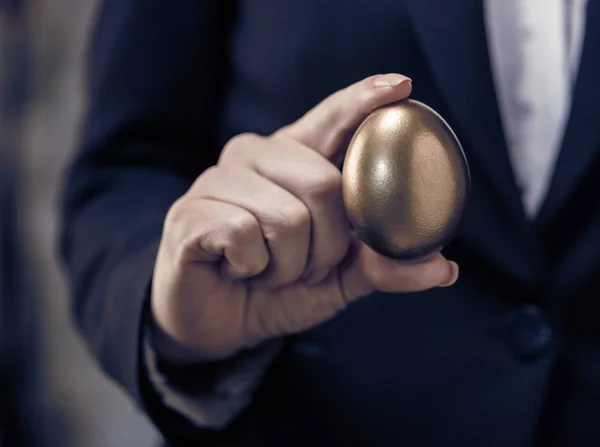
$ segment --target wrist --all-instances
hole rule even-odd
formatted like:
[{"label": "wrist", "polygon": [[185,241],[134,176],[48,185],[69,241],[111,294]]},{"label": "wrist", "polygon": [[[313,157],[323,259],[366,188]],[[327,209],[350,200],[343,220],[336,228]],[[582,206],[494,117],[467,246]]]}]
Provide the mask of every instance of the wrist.
[{"label": "wrist", "polygon": [[151,370],[158,371],[171,382],[176,383],[176,387],[190,394],[197,395],[208,394],[215,395],[234,395],[239,388],[236,383],[254,382],[253,375],[264,371],[268,365],[280,350],[283,343],[283,339],[274,339],[249,350],[243,350],[226,358],[217,359],[199,354],[197,350],[183,345],[175,341],[166,333],[149,312],[146,324],[145,344],[144,353],[146,365],[152,365]]},{"label": "wrist", "polygon": [[202,354],[200,351],[190,346],[188,346],[175,340],[161,328],[160,324],[156,320],[152,312],[149,312],[149,317],[147,322],[148,336],[148,340],[159,358],[163,361],[175,366],[191,366],[203,363],[212,363],[215,359]]}]

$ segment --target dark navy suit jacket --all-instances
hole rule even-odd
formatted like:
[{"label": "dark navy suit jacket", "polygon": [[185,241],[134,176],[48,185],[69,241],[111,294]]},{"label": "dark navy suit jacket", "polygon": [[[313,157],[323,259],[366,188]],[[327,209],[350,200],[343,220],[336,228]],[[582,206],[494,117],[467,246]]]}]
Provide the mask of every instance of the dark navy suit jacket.
[{"label": "dark navy suit jacket", "polygon": [[[68,176],[63,201],[64,225],[62,251],[72,284],[76,318],[101,366],[141,404],[172,443],[198,440],[200,445],[309,445],[510,447],[600,445],[600,1],[590,0],[580,73],[574,91],[573,108],[549,193],[536,222],[527,221],[509,162],[493,86],[480,0],[176,0],[104,0],[92,42],[89,75],[90,110],[85,123],[80,150]],[[216,158],[227,139],[241,132],[269,133],[294,120],[332,92],[372,74],[401,72],[414,80],[413,97],[430,105],[448,120],[462,142],[471,167],[472,197],[458,236],[445,252],[461,266],[461,278],[453,287],[408,295],[378,294],[362,299],[330,322],[292,338],[268,372],[252,406],[221,434],[197,430],[161,405],[149,383],[139,353],[153,265],[166,210]]]}]

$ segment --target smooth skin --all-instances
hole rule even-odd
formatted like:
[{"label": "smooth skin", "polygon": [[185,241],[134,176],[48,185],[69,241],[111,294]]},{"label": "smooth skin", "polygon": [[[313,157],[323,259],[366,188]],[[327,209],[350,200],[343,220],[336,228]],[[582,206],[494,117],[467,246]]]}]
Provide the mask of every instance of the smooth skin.
[{"label": "smooth skin", "polygon": [[411,79],[394,73],[369,77],[331,95],[294,123],[266,137],[250,134],[235,136],[224,148],[217,165],[206,170],[168,212],[153,276],[151,307],[155,323],[154,340],[160,355],[177,364],[222,360],[269,340],[309,329],[333,317],[352,302],[375,291],[394,292],[413,292],[452,285],[458,279],[458,266],[438,252],[418,261],[398,261],[379,256],[353,235],[342,204],[340,163],[352,134],[369,113],[379,107],[407,98],[411,91]]}]

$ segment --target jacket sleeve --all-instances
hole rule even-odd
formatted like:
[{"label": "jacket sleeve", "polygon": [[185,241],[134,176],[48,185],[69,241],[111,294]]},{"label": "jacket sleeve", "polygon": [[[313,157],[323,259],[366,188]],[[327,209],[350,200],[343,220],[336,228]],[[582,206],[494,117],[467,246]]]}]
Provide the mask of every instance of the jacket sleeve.
[{"label": "jacket sleeve", "polygon": [[75,319],[93,354],[105,372],[126,390],[150,416],[167,439],[184,440],[218,437],[215,433],[205,434],[184,414],[165,404],[165,393],[148,369],[148,361],[153,365],[152,353],[143,349],[150,283],[164,218],[170,205],[187,190],[202,171],[217,161],[218,151],[217,135],[219,110],[225,88],[227,43],[232,15],[230,2],[223,0],[105,0],[101,3],[90,45],[88,72],[88,110],[83,126],[80,146],[68,170],[62,196],[62,219],[61,252],[71,286]]},{"label": "jacket sleeve", "polygon": [[274,340],[248,352],[244,352],[234,358],[216,365],[199,365],[195,367],[176,368],[171,365],[161,366],[161,361],[149,341],[150,339],[147,334],[144,340],[144,359],[150,381],[162,404],[187,419],[198,428],[217,430],[224,430],[245,410],[249,407],[263,376],[269,365],[282,346],[282,340]]}]

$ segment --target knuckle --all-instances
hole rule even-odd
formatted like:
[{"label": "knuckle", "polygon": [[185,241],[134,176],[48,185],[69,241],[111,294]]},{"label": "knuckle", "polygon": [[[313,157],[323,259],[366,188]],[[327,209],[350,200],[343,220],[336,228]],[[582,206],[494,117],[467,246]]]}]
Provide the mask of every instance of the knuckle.
[{"label": "knuckle", "polygon": [[187,213],[187,202],[185,195],[175,201],[168,210],[164,220],[163,229],[163,233],[168,234],[172,234],[177,228],[181,227],[181,224],[185,217]]},{"label": "knuckle", "polygon": [[305,228],[310,226],[311,216],[306,206],[293,204],[294,205],[280,206],[278,210],[280,224],[282,229],[292,231]]},{"label": "knuckle", "polygon": [[289,136],[293,137],[295,133],[295,124],[297,123],[293,123],[284,126],[280,128],[271,135],[271,138],[279,138],[287,136]]},{"label": "knuckle", "polygon": [[191,252],[194,246],[194,241],[190,238],[189,212],[188,199],[184,196],[174,202],[168,211],[163,226],[163,234],[162,238],[170,257],[177,262],[182,262],[187,258],[187,254]]},{"label": "knuckle", "polygon": [[325,169],[315,172],[308,176],[305,182],[305,190],[307,195],[311,198],[317,199],[328,198],[334,198],[341,195],[342,185],[342,175],[335,167],[331,166],[331,169]]},{"label": "knuckle", "polygon": [[246,167],[233,164],[226,164],[224,165],[217,165],[209,167],[196,179],[191,189],[195,198],[209,198],[214,197],[221,187],[236,181],[240,177],[240,173],[244,171]]},{"label": "knuckle", "polygon": [[215,166],[211,166],[204,170],[204,171],[201,175],[197,177],[191,189],[197,193],[199,189],[201,189],[204,185],[211,184],[214,180],[219,178],[222,171],[221,167]]},{"label": "knuckle", "polygon": [[255,146],[263,139],[259,135],[252,133],[242,133],[233,137],[227,142],[222,151],[219,161],[222,162],[232,157],[238,157],[242,154],[244,154],[247,149]]},{"label": "knuckle", "polygon": [[199,248],[213,256],[223,256],[230,248],[243,249],[250,243],[257,233],[257,224],[251,215],[247,216],[242,214],[234,217],[231,217],[224,221],[215,221],[198,230],[194,238],[189,240],[183,250],[188,251]]},{"label": "knuckle", "polygon": [[258,223],[252,215],[244,213],[241,213],[229,219],[223,230],[223,239],[222,243],[226,246],[237,245],[242,245],[247,243],[253,239],[256,235],[260,233],[260,228]]}]

